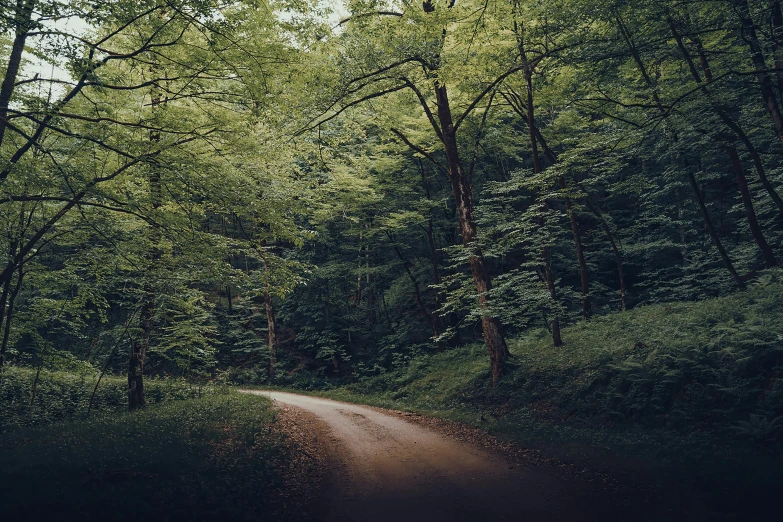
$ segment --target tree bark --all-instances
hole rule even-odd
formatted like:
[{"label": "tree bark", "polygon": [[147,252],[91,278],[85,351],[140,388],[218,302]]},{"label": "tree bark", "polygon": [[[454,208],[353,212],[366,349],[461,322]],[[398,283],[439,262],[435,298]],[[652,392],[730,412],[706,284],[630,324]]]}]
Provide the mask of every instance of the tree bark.
[{"label": "tree bark", "polygon": [[[133,410],[146,406],[146,401],[144,391],[143,376],[145,360],[151,342],[157,293],[156,283],[154,279],[162,257],[161,246],[161,235],[159,230],[156,226],[152,226],[147,229],[150,246],[147,255],[147,270],[143,287],[142,304],[140,308],[140,323],[141,335],[139,341],[132,343],[132,349],[128,364],[129,410]],[[162,205],[162,182],[158,168],[155,164],[150,164],[148,174],[148,186],[151,202],[152,211],[156,213]],[[160,93],[155,85],[151,91],[151,108],[153,119],[162,102]],[[161,137],[159,130],[152,130],[149,136],[149,140],[151,148],[159,144]],[[151,70],[155,71],[156,65]]]},{"label": "tree bark", "polygon": [[410,264],[404,257],[399,247],[394,241],[394,239],[387,230],[387,234],[397,255],[414,287],[414,299],[417,306],[420,310],[425,320],[433,331],[433,336],[436,337],[440,336],[439,331],[437,318],[426,306],[422,298],[418,281],[410,269]]},{"label": "tree bark", "polygon": [[356,291],[354,300],[354,304],[358,307],[361,303],[362,295],[362,273],[362,251],[364,247],[362,242],[363,238],[363,231],[360,225],[359,238],[359,252],[357,266],[357,278]]},{"label": "tree bark", "polygon": [[[584,248],[581,239],[581,234],[578,222],[576,218],[571,198],[565,197],[566,207],[570,222],[576,251],[579,269],[582,298],[583,317],[588,320],[592,315],[592,311],[589,290],[589,275],[584,252]],[[559,181],[560,187],[565,190],[567,188],[564,179],[560,176]]]},{"label": "tree bark", "polygon": [[758,246],[763,258],[765,267],[768,268],[774,267],[778,264],[771,248],[764,237],[763,232],[758,222],[749,191],[744,169],[734,144],[729,144],[727,148],[736,177],[743,204],[745,208],[748,222],[752,235]]},{"label": "tree bark", "polygon": [[[686,47],[674,21],[670,19],[670,26],[674,37],[696,83],[701,85],[701,90],[710,101],[711,105],[719,117],[737,136],[750,154],[756,171],[765,189],[777,207],[779,212],[783,217],[783,201],[767,176],[761,157],[757,150],[747,135],[739,124],[731,118],[727,112],[713,100],[711,94],[707,88],[697,70],[695,64]],[[712,82],[712,72],[707,58],[699,39],[691,38],[696,45],[702,70],[707,80]]]},{"label": "tree bark", "polygon": [[[146,346],[143,342],[132,342],[131,355],[129,359],[128,374],[129,398],[129,409],[134,410],[146,405],[144,391],[143,375],[144,361],[146,353]],[[146,313],[142,308],[142,314]]]},{"label": "tree bark", "polygon": [[17,272],[17,282],[10,294],[8,301],[7,310],[5,316],[5,322],[3,332],[2,345],[0,345],[0,361],[3,359],[7,350],[11,328],[11,322],[13,317],[15,301],[21,288],[24,275],[24,265],[19,265]]},{"label": "tree bark", "polygon": [[749,5],[747,0],[735,0],[736,10],[742,26],[742,36],[749,48],[751,60],[755,69],[765,107],[772,121],[778,139],[783,143],[783,115],[781,115],[780,108],[775,95],[771,79],[767,71],[767,67],[762,48],[757,35],[756,26],[752,18]]},{"label": "tree bark", "polygon": [[[514,19],[514,31],[517,35],[517,47],[519,51],[519,55],[525,65],[523,72],[525,80],[525,109],[527,113],[527,126],[530,139],[530,147],[533,158],[533,172],[537,174],[541,173],[541,159],[538,152],[538,145],[539,139],[548,158],[554,164],[554,156],[546,145],[543,137],[536,126],[535,105],[533,98],[533,67],[528,60],[523,39],[521,28]],[[541,252],[541,258],[544,264],[544,271],[549,298],[557,305],[557,293],[552,272],[551,254],[548,247],[544,247]],[[552,344],[556,347],[563,346],[563,339],[560,333],[560,317],[556,312],[550,327],[552,334]],[[539,217],[539,225],[543,225],[543,217]],[[548,208],[545,202],[544,209]],[[569,199],[568,205],[572,204]]]},{"label": "tree bark", "polygon": [[725,267],[730,273],[737,286],[741,289],[745,289],[745,284],[739,276],[733,266],[731,260],[721,242],[714,228],[696,179],[693,173],[688,170],[687,175],[690,184],[694,193],[695,198],[702,214],[707,231],[717,249]]},{"label": "tree bark", "polygon": [[448,166],[448,173],[456,205],[463,245],[469,252],[469,263],[474,283],[479,296],[479,304],[482,314],[482,329],[491,361],[493,386],[501,378],[504,365],[510,354],[505,341],[501,323],[489,310],[489,293],[492,288],[491,279],[486,267],[481,250],[473,244],[477,234],[477,229],[473,214],[473,202],[471,182],[465,174],[459,155],[451,110],[446,87],[436,82],[435,87],[438,120],[440,125]]},{"label": "tree bark", "polygon": [[[428,224],[425,233],[427,237],[433,273],[433,280],[435,284],[440,284],[441,280],[439,270],[439,265],[437,252],[437,248],[435,242],[433,228],[433,219],[431,214],[428,218]],[[418,163],[423,187],[428,201],[432,201],[430,185],[425,175],[425,172],[420,159]],[[439,305],[441,301],[441,294],[438,293],[437,298]]]},{"label": "tree bark", "polygon": [[25,45],[30,29],[32,15],[36,0],[17,0],[14,16],[15,35],[4,78],[0,90],[0,145],[2,145],[8,124],[8,110],[10,101],[14,91]]},{"label": "tree bark", "polygon": [[277,361],[276,319],[271,287],[271,283],[268,265],[264,259],[264,275],[265,279],[264,286],[264,299],[268,330],[267,342],[268,340],[268,379],[270,383],[275,379],[275,368]]},{"label": "tree bark", "polygon": [[770,5],[772,28],[772,38],[774,45],[773,51],[777,82],[778,93],[783,101],[783,12],[781,9],[780,0],[769,0]]},{"label": "tree bark", "polygon": [[[365,250],[365,265],[366,269],[365,278],[368,313],[368,320],[370,325],[375,325],[377,321],[376,309],[374,292],[372,284],[372,278],[370,270],[370,243],[368,240]],[[369,229],[369,224],[365,224],[365,228]],[[369,239],[369,230],[367,233]]]},{"label": "tree bark", "polygon": [[[545,280],[550,297],[552,298],[553,302],[557,304],[557,299],[556,288],[554,284],[553,276],[551,268],[551,256],[548,248],[545,248],[543,253]],[[559,314],[556,312],[550,326],[554,347],[559,347],[563,345],[563,343],[560,329]]]},{"label": "tree bark", "polygon": [[[713,226],[711,218],[705,204],[703,196],[701,192],[694,174],[686,167],[688,180],[693,190],[694,196],[701,212],[705,223],[705,227],[713,243],[716,247],[722,260],[724,265],[730,273],[732,278],[740,289],[745,289],[745,284],[738,275]],[[624,39],[628,45],[635,62],[645,82],[651,89],[655,89],[655,84],[649,75],[639,52],[629,32],[620,19],[618,19],[618,24]],[[667,112],[656,90],[653,90],[652,96],[660,113],[663,115]],[[672,139],[675,147],[678,146],[679,138],[675,132]],[[676,35],[676,29],[670,20],[670,25]]]},{"label": "tree bark", "polygon": [[609,241],[617,266],[620,286],[621,306],[622,311],[627,311],[626,294],[626,290],[622,257],[610,227],[601,209],[591,201],[589,194],[585,193],[585,199],[588,207],[593,214],[598,218]]}]

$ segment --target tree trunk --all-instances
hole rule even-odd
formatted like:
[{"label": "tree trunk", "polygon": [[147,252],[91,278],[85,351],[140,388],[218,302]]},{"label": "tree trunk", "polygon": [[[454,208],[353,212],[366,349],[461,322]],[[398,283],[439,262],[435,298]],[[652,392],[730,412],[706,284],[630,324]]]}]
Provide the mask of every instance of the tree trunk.
[{"label": "tree trunk", "polygon": [[626,290],[623,265],[622,257],[613,234],[603,213],[599,207],[592,202],[590,196],[585,191],[585,198],[589,209],[599,220],[606,235],[610,243],[611,247],[617,266],[620,286],[621,306],[622,311],[626,311],[627,307],[626,298]]},{"label": "tree trunk", "polygon": [[[366,270],[365,279],[367,299],[368,315],[368,320],[370,325],[375,325],[377,321],[376,309],[374,291],[372,284],[372,278],[370,270],[370,243],[368,240],[365,250],[365,264]],[[370,224],[365,224],[365,228],[369,229],[369,225]],[[369,236],[369,230],[368,231],[368,238]]]},{"label": "tree trunk", "polygon": [[[582,298],[583,315],[585,319],[590,319],[592,312],[589,290],[589,275],[584,252],[579,225],[576,218],[571,199],[566,196],[566,206],[572,230],[579,268]],[[560,176],[559,183],[561,188],[565,190],[567,188],[564,179]]]},{"label": "tree trunk", "polygon": [[0,87],[0,145],[2,145],[4,139],[4,135],[8,125],[8,110],[10,101],[13,94],[16,83],[24,49],[27,37],[30,31],[30,25],[35,4],[35,0],[28,0],[24,2],[17,1],[17,5],[14,15],[15,37],[11,48],[11,52],[2,84]]},{"label": "tree trunk", "polygon": [[482,327],[491,362],[493,386],[501,378],[504,365],[510,354],[506,345],[501,323],[492,314],[489,308],[489,293],[492,287],[490,278],[480,249],[473,244],[477,233],[476,225],[473,215],[473,204],[471,180],[467,179],[460,160],[449,100],[446,87],[436,83],[435,88],[438,118],[441,128],[448,167],[449,178],[454,196],[464,247],[469,250],[469,262],[474,283],[479,296],[479,306],[482,312]]},{"label": "tree trunk", "polygon": [[2,345],[0,345],[0,359],[1,361],[7,350],[11,327],[11,322],[13,317],[15,300],[21,288],[24,275],[23,269],[25,265],[20,265],[17,272],[17,282],[8,299],[7,311],[5,315],[5,322],[3,332]]},{"label": "tree trunk", "polygon": [[[4,325],[8,299],[11,283],[10,279],[2,281],[2,290],[0,293],[0,327],[1,329]],[[0,349],[0,373],[3,371],[5,362],[5,350]],[[10,274],[13,275],[13,272]]]},{"label": "tree trunk", "polygon": [[756,26],[752,18],[747,0],[735,0],[736,10],[742,26],[742,36],[749,48],[752,62],[754,66],[764,104],[773,124],[778,139],[783,143],[783,118],[774,91],[771,79],[767,71],[767,67],[763,53],[762,47],[758,39]]},{"label": "tree trunk", "polygon": [[703,217],[706,229],[713,242],[717,249],[725,267],[731,274],[732,278],[740,289],[745,289],[745,284],[737,273],[714,228],[696,179],[693,173],[688,170],[687,175],[688,179],[693,191],[696,200]]},{"label": "tree trunk", "polygon": [[[24,257],[19,260],[17,252],[21,242],[21,238],[17,238],[10,242],[8,253],[8,262],[0,280],[2,287],[0,294],[0,330],[4,327],[8,329],[6,322],[6,314],[9,321],[12,314],[6,312],[9,307],[9,294],[11,294],[12,280],[15,271],[20,270],[18,283],[14,293],[18,292],[18,287],[21,283],[22,277],[21,271]],[[0,375],[4,367],[7,344],[3,343],[0,347]],[[20,234],[23,229],[24,223],[24,211],[20,212]]]},{"label": "tree trunk", "polygon": [[736,175],[738,186],[746,213],[749,226],[752,234],[761,252],[765,267],[769,268],[777,266],[777,262],[773,252],[766,240],[759,224],[757,218],[749,191],[746,176],[740,159],[736,149],[733,144],[727,147],[727,151],[730,157],[733,169]]},{"label": "tree trunk", "polygon": [[[439,272],[439,267],[437,249],[435,242],[433,228],[433,219],[431,214],[428,219],[427,228],[424,230],[427,237],[433,274],[433,280],[435,284],[440,284],[441,280]],[[425,172],[420,159],[418,163],[423,187],[428,201],[432,201],[430,185],[425,175]],[[439,292],[437,297],[439,305],[441,301],[441,294]]]},{"label": "tree trunk", "polygon": [[[696,179],[693,173],[687,168],[687,178],[693,190],[694,196],[701,212],[705,223],[705,227],[713,243],[716,247],[725,266],[730,273],[732,278],[740,289],[744,289],[745,285],[737,273],[714,228]],[[620,20],[618,20],[619,27],[626,42],[645,82],[651,89],[655,89],[655,85],[649,75],[636,46],[632,39],[630,34]],[[665,116],[666,111],[657,93],[657,91],[653,90],[653,98],[660,113]],[[672,139],[675,147],[678,146],[679,138],[675,132]],[[677,39],[677,33],[676,28],[670,19],[670,25]],[[682,50],[681,40],[678,39],[678,43]],[[691,65],[692,73],[694,69]]]},{"label": "tree trunk", "polygon": [[[716,113],[720,118],[736,135],[742,142],[750,154],[756,171],[765,189],[777,207],[779,212],[783,217],[783,201],[768,178],[760,155],[751,141],[740,125],[730,117],[728,113],[720,106],[713,99],[697,70],[695,64],[686,47],[674,21],[670,19],[670,26],[674,37],[688,65],[695,82],[701,85],[701,90],[709,100]],[[712,72],[701,42],[698,38],[692,38],[697,48],[703,73],[708,81],[712,81]]]},{"label": "tree trunk", "polygon": [[387,230],[387,234],[397,255],[414,287],[414,299],[417,306],[420,310],[425,320],[433,331],[433,337],[437,338],[440,334],[439,333],[437,317],[427,308],[421,296],[420,287],[416,278],[410,269],[410,263],[403,257],[402,253],[391,234]]},{"label": "tree trunk", "polygon": [[359,246],[358,264],[357,271],[357,278],[356,291],[354,300],[354,304],[358,307],[361,303],[362,289],[362,282],[361,271],[362,266],[363,234],[364,233],[360,225]]},{"label": "tree trunk", "polygon": [[265,278],[264,289],[264,298],[267,321],[268,329],[268,377],[269,382],[273,381],[275,377],[275,368],[277,361],[276,319],[271,289],[271,285],[268,264],[264,260],[264,274]]},{"label": "tree trunk", "polygon": [[[557,304],[557,297],[551,267],[551,256],[548,248],[545,248],[543,252],[545,280],[549,294],[555,304]],[[556,312],[550,326],[553,340],[553,344],[555,347],[559,347],[563,345],[563,343],[560,329],[559,314]]]},{"label": "tree trunk", "polygon": [[[162,256],[160,231],[156,226],[152,226],[147,229],[150,246],[147,256],[147,267],[143,289],[142,304],[140,308],[140,322],[141,335],[139,341],[133,343],[128,368],[129,402],[129,409],[133,410],[146,406],[146,401],[144,392],[143,377],[145,359],[150,346],[154,324],[155,304],[157,293],[155,277]],[[162,206],[162,184],[160,173],[153,163],[149,166],[148,177],[148,186],[153,214]],[[152,86],[151,95],[151,108],[153,120],[161,103],[161,96],[156,86]],[[159,131],[151,130],[149,136],[150,147],[155,147],[160,141],[161,136]],[[153,73],[156,66],[152,65]]]},{"label": "tree trunk", "polygon": [[770,0],[770,4],[772,28],[772,38],[774,45],[774,59],[779,96],[783,97],[783,11],[781,11],[780,0]]},{"label": "tree trunk", "polygon": [[[143,375],[144,360],[146,352],[146,348],[144,341],[138,342],[132,342],[131,355],[129,359],[128,374],[129,398],[129,409],[134,410],[145,405],[145,401]],[[142,308],[142,317],[145,312]]]},{"label": "tree trunk", "polygon": [[[527,119],[534,169],[534,173],[539,174],[542,169],[538,148],[539,138],[545,151],[548,151],[543,138],[536,125],[532,78],[533,72],[532,66],[528,64],[524,67],[524,74],[526,85],[526,99],[525,103],[527,115]],[[557,299],[551,267],[551,254],[548,247],[543,247],[542,256],[547,286],[550,296],[554,303],[557,303]],[[563,345],[560,329],[559,315],[555,313],[551,326],[553,345],[558,347]],[[518,38],[518,48],[522,59],[526,64],[528,60],[521,34]],[[575,235],[575,243],[579,253],[581,242],[579,236]],[[515,20],[515,32],[519,33],[519,29]],[[567,198],[567,204],[570,208],[571,202]],[[540,225],[543,225],[543,218],[540,218]],[[554,164],[554,155],[550,159]],[[560,181],[564,186],[564,182],[561,177]],[[568,217],[573,217],[571,212]],[[574,223],[572,218],[572,227]]]}]

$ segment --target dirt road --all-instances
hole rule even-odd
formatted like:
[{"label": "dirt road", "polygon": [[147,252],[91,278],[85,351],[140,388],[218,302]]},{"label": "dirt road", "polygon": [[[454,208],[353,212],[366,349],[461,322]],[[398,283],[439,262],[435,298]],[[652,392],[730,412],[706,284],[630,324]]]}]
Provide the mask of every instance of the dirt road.
[{"label": "dirt road", "polygon": [[295,394],[263,391],[257,392],[279,402],[305,410],[320,420],[321,434],[333,456],[334,467],[317,508],[312,510],[319,521],[417,522],[504,521],[606,521],[622,519],[612,507],[599,500],[590,483],[564,478],[545,468],[513,464],[485,449],[461,442],[408,421],[403,417],[366,407]]}]

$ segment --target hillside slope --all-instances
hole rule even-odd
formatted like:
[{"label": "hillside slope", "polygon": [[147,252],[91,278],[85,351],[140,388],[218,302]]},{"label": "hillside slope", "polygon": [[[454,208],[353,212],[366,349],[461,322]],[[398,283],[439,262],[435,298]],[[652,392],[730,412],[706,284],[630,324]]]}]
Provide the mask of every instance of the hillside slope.
[{"label": "hillside slope", "polygon": [[710,482],[715,492],[729,488],[736,496],[781,484],[783,445],[783,271],[767,272],[747,290],[726,297],[695,302],[646,306],[572,325],[562,330],[566,346],[554,348],[546,331],[533,331],[510,343],[513,359],[498,387],[491,388],[488,356],[478,344],[416,359],[410,365],[327,392],[333,398],[415,411],[464,421],[529,447],[541,448],[566,460],[585,461],[627,471],[630,476],[651,470],[654,476],[681,477],[683,469],[691,482]]}]

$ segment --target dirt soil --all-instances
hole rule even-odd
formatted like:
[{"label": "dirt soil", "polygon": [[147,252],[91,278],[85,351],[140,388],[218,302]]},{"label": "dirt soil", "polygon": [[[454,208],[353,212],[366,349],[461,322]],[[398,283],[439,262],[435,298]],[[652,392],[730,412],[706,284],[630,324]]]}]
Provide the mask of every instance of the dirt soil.
[{"label": "dirt soil", "polygon": [[281,410],[282,427],[292,439],[299,455],[290,476],[285,479],[289,507],[288,519],[324,522],[341,521],[405,522],[518,521],[570,521],[671,520],[673,513],[650,498],[626,502],[628,491],[621,492],[608,476],[560,464],[533,451],[516,449],[500,443],[483,432],[446,421],[439,421],[417,415],[282,392],[246,391],[271,397]]}]

